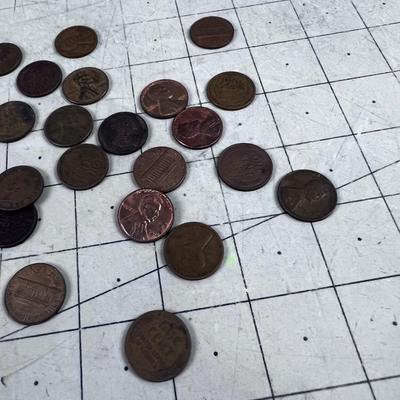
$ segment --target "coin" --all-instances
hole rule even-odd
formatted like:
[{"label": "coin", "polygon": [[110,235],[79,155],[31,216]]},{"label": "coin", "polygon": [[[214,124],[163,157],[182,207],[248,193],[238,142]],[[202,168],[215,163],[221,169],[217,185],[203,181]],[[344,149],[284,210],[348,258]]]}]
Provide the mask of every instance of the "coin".
[{"label": "coin", "polygon": [[207,89],[207,95],[210,101],[216,106],[222,109],[231,110],[238,110],[247,107],[253,100],[255,96],[255,86],[252,80],[247,76],[238,72],[229,71],[221,73],[215,76],[208,82]]},{"label": "coin", "polygon": [[186,89],[183,85],[176,81],[167,79],[155,81],[144,88],[140,97],[141,104],[145,112],[153,117],[162,119],[175,117],[180,112],[185,109],[188,103],[188,94]]},{"label": "coin", "polygon": [[191,340],[189,332],[182,320],[176,316],[168,312],[159,310],[155,310],[143,314],[136,320],[130,326],[125,339],[125,354],[130,364],[137,375],[146,380],[156,382],[166,381],[175,377],[182,372],[188,362],[191,351]]},{"label": "coin", "polygon": [[299,220],[307,222],[315,222],[325,219],[334,209],[337,203],[337,194],[334,186],[329,179],[317,172],[309,170],[296,170],[284,176],[279,183],[277,191],[278,200],[282,208],[291,216]]},{"label": "coin", "polygon": [[10,317],[21,324],[32,325],[41,323],[49,319],[56,314],[61,307],[64,301],[66,293],[66,287],[64,279],[61,273],[54,266],[43,263],[35,263],[27,266],[19,270],[10,280],[7,285],[5,292],[5,307]]},{"label": "coin", "polygon": [[44,134],[51,143],[57,146],[64,147],[68,147],[76,145],[84,141],[90,134],[93,128],[93,120],[89,111],[82,107],[74,105],[68,105],[59,108],[52,112],[45,122],[44,129]]},{"label": "coin", "polygon": [[244,191],[250,191],[258,189],[265,185],[271,178],[273,167],[272,161],[268,154],[260,147],[249,143],[239,143],[228,147],[219,155],[217,166],[218,173],[223,182],[234,189]]},{"label": "coin", "polygon": [[79,190],[84,190],[89,189],[99,184],[105,177],[109,168],[109,162],[106,153],[98,146],[91,144],[81,144],[65,151],[60,158],[57,165],[57,171],[59,178],[64,185],[72,189]]},{"label": "coin", "polygon": [[8,74],[15,70],[20,64],[22,60],[22,53],[19,47],[14,44],[10,43],[0,43],[0,76]]},{"label": "coin", "polygon": [[99,129],[98,134],[99,141],[102,147],[106,152],[119,155],[126,155],[134,152],[140,149],[145,143],[148,136],[148,128],[144,119],[138,115],[130,112],[120,112],[111,115],[102,122]]},{"label": "coin", "polygon": [[172,226],[174,217],[174,209],[171,201],[166,195],[158,191],[150,189],[139,189],[127,195],[121,203],[117,214],[119,225],[123,233],[129,238],[137,242],[151,242],[159,239],[167,233]]},{"label": "coin", "polygon": [[62,72],[59,66],[53,62],[44,60],[40,60],[32,63],[24,67],[19,73],[17,77],[17,86],[20,92],[26,96],[31,97],[40,97],[45,96],[55,91],[62,81]]},{"label": "coin", "polygon": [[192,107],[184,110],[175,117],[172,126],[172,132],[175,139],[184,146],[193,149],[203,149],[211,146],[218,141],[222,133],[223,126],[222,121],[216,112],[206,107]]},{"label": "coin", "polygon": [[164,247],[164,257],[170,270],[182,278],[190,280],[198,280],[206,278],[215,273],[219,267],[223,259],[224,251],[223,243],[217,232],[207,225],[197,222],[188,222],[180,225],[174,228],[165,240]]},{"label": "coin", "polygon": [[32,108],[26,103],[18,101],[11,101],[0,105],[0,142],[7,143],[19,140],[26,136],[32,129],[35,123],[35,114]]},{"label": "coin", "polygon": [[146,151],[137,158],[134,164],[133,171],[134,177],[139,187],[158,190],[165,193],[173,190],[180,186],[186,175],[186,163],[181,154],[172,148],[164,147],[155,147]]},{"label": "coin", "polygon": [[107,75],[101,70],[97,68],[85,67],[74,71],[67,76],[63,82],[62,89],[65,97],[72,103],[80,105],[87,105],[95,103],[105,96],[109,88],[109,81]]},{"label": "coin", "polygon": [[55,40],[55,47],[58,53],[65,57],[70,58],[78,58],[83,57],[89,54],[96,48],[98,41],[96,32],[92,29],[86,26],[72,26],[61,31],[57,36]]},{"label": "coin", "polygon": [[212,16],[200,19],[193,24],[190,29],[190,36],[192,41],[199,47],[210,49],[216,49],[221,48],[230,43],[234,35],[234,29],[232,25],[228,20],[218,17]]}]

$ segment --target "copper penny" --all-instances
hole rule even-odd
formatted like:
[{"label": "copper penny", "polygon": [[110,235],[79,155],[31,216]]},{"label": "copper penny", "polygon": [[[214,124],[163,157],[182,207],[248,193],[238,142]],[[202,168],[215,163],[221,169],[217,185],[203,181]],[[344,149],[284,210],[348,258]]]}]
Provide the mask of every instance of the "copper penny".
[{"label": "copper penny", "polygon": [[22,60],[22,53],[19,47],[14,44],[10,43],[0,43],[0,76],[8,74],[15,70],[20,64]]},{"label": "copper penny", "polygon": [[92,29],[86,26],[72,26],[61,31],[57,36],[55,40],[55,47],[58,53],[65,57],[70,58],[78,58],[83,57],[89,54],[96,48],[98,41],[96,32]]},{"label": "copper penny", "polygon": [[227,72],[224,72],[213,77],[209,82],[207,86],[207,95],[210,101],[216,106],[222,109],[231,110],[238,110],[247,107],[253,100],[255,96],[255,86],[252,80],[247,76],[238,72],[231,71]]},{"label": "copper penny", "polygon": [[57,165],[57,170],[59,178],[66,187],[77,190],[85,190],[97,186],[105,177],[109,168],[109,162],[106,153],[98,146],[91,144],[81,144],[66,151],[60,158]]},{"label": "copper penny", "polygon": [[135,179],[140,188],[154,189],[165,193],[173,190],[180,186],[186,175],[186,163],[181,154],[172,148],[164,147],[155,147],[146,151],[137,158],[134,164],[133,173]]},{"label": "copper penny", "polygon": [[224,47],[232,41],[234,34],[234,29],[231,23],[227,20],[223,18],[212,16],[200,19],[193,24],[190,29],[190,36],[192,40],[197,46],[208,49],[216,49]]},{"label": "copper penny", "polygon": [[174,218],[174,209],[171,201],[166,195],[158,191],[151,189],[139,189],[127,195],[121,203],[117,214],[119,225],[123,233],[129,238],[137,242],[149,242],[157,240],[164,236],[168,232],[172,226]]},{"label": "copper penny", "polygon": [[164,244],[164,256],[167,264],[170,270],[182,278],[190,280],[198,280],[206,278],[215,273],[222,262],[224,253],[223,243],[217,232],[209,226],[198,222],[188,222],[180,225],[174,228],[168,236]]},{"label": "copper penny", "polygon": [[0,142],[7,143],[19,140],[26,136],[32,129],[35,123],[35,114],[32,108],[26,103],[18,101],[11,101],[0,105]]},{"label": "copper penny", "polygon": [[337,194],[334,186],[329,179],[317,172],[309,170],[296,170],[284,176],[279,183],[277,191],[278,200],[282,208],[291,216],[299,220],[307,222],[313,222],[323,220],[332,213],[337,203]]},{"label": "copper penny", "polygon": [[205,107],[192,107],[186,109],[177,115],[174,120],[172,126],[172,132],[175,139],[184,146],[193,149],[203,149],[211,146],[217,142],[222,134],[223,124],[221,119],[215,111]]},{"label": "copper penny", "polygon": [[191,340],[189,332],[182,320],[176,316],[168,312],[160,310],[156,310],[145,313],[136,320],[130,326],[125,339],[125,353],[127,358],[135,373],[142,378],[149,381],[156,382],[166,381],[175,377],[182,372],[188,362],[191,351]]},{"label": "copper penny", "polygon": [[163,119],[175,117],[180,112],[185,109],[188,103],[188,93],[185,87],[180,83],[176,81],[167,79],[155,81],[144,88],[140,97],[141,104],[145,112],[154,117]]},{"label": "copper penny", "polygon": [[61,273],[52,265],[41,263],[35,263],[27,266],[19,270],[9,281],[5,291],[5,305],[8,313],[12,319],[22,324],[29,325],[39,324],[49,319],[57,313],[63,304],[66,294],[66,287],[64,279]]},{"label": "copper penny", "polygon": [[97,102],[105,96],[109,88],[109,81],[107,75],[101,70],[97,68],[85,67],[74,71],[67,76],[63,82],[62,89],[65,97],[72,103],[80,105],[88,105]]}]

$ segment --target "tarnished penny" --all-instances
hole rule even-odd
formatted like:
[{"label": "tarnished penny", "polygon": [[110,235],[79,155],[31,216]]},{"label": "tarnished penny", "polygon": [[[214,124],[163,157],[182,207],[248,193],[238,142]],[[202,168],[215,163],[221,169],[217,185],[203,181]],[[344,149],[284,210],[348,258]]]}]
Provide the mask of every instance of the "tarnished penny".
[{"label": "tarnished penny", "polygon": [[19,47],[14,44],[10,43],[0,43],[0,76],[8,74],[15,70],[20,64],[22,60],[22,53]]},{"label": "tarnished penny", "polygon": [[139,189],[126,196],[120,205],[117,216],[120,228],[127,237],[138,242],[149,242],[157,240],[164,236],[168,232],[172,226],[174,218],[174,209],[171,201],[166,195],[158,191],[150,189]]},{"label": "tarnished penny", "polygon": [[175,117],[180,112],[185,109],[188,103],[188,94],[186,88],[180,83],[176,81],[167,79],[155,81],[144,88],[140,97],[141,104],[145,112],[154,117],[163,119]]},{"label": "tarnished penny", "polygon": [[35,114],[32,108],[26,103],[18,101],[11,101],[0,105],[0,141],[5,143],[12,142],[19,140],[26,136],[32,129],[35,123]]},{"label": "tarnished penny", "polygon": [[66,151],[60,158],[57,165],[57,170],[59,178],[66,187],[77,190],[84,190],[89,189],[99,184],[105,177],[109,168],[109,162],[106,153],[98,146],[91,144],[81,144]]},{"label": "tarnished penny", "polygon": [[249,191],[258,189],[265,185],[270,179],[273,169],[272,161],[268,154],[260,147],[249,143],[239,143],[228,147],[219,155],[217,166],[218,173],[223,182],[236,190]]},{"label": "tarnished penny", "polygon": [[140,149],[146,142],[148,135],[148,128],[144,119],[135,113],[127,112],[119,112],[107,117],[101,124],[99,128],[98,135],[99,141],[102,147],[106,152],[119,155],[124,155],[132,153]]},{"label": "tarnished penny", "polygon": [[32,325],[41,323],[49,319],[57,313],[61,307],[64,301],[66,293],[66,287],[64,279],[61,273],[54,266],[43,263],[35,263],[27,266],[19,270],[9,281],[5,291],[5,306],[10,317],[21,324]]},{"label": "tarnished penny", "polygon": [[323,220],[333,211],[337,203],[337,194],[334,186],[329,179],[317,172],[309,170],[296,170],[284,176],[279,183],[277,191],[278,200],[282,208],[291,216],[301,221],[312,222]]},{"label": "tarnished penny", "polygon": [[193,149],[203,149],[211,146],[217,142],[222,134],[223,127],[222,120],[215,111],[205,107],[192,107],[186,109],[177,115],[174,120],[172,126],[172,132],[175,139],[184,146]]},{"label": "tarnished penny", "polygon": [[175,377],[183,371],[189,359],[191,351],[191,340],[189,332],[182,320],[173,314],[160,310],[155,310],[143,314],[137,319],[132,324],[129,328],[125,340],[125,353],[127,358],[135,373],[142,378],[149,381],[156,382],[166,381]]},{"label": "tarnished penny", "polygon": [[55,40],[55,47],[58,53],[65,57],[70,58],[78,58],[83,57],[89,54],[96,48],[98,41],[96,32],[92,29],[86,26],[72,26],[61,31],[57,36]]},{"label": "tarnished penny", "polygon": [[134,164],[133,173],[135,179],[140,188],[154,189],[165,193],[173,190],[180,186],[186,175],[186,163],[181,154],[172,148],[164,147],[155,147],[146,151],[137,158]]},{"label": "tarnished penny", "polygon": [[40,60],[32,63],[24,67],[19,73],[17,79],[17,86],[21,93],[29,97],[40,97],[45,96],[55,91],[62,81],[62,72],[59,66],[53,62],[44,60]]},{"label": "tarnished penny", "polygon": [[216,272],[220,265],[223,259],[224,251],[223,243],[217,232],[207,225],[197,222],[188,222],[180,225],[174,228],[165,240],[164,247],[164,257],[170,270],[182,278],[190,280],[198,280],[206,278]]},{"label": "tarnished penny", "polygon": [[76,145],[84,141],[90,134],[93,128],[93,120],[89,111],[82,107],[75,105],[68,105],[59,108],[52,112],[45,122],[44,131],[46,137],[54,145],[62,147],[68,147]]},{"label": "tarnished penny", "polygon": [[86,67],[74,71],[66,77],[62,85],[62,89],[65,97],[72,103],[80,105],[88,105],[96,102],[105,96],[109,88],[109,81],[107,75],[102,70],[91,67]]},{"label": "tarnished penny", "polygon": [[247,76],[238,72],[231,71],[227,72],[224,72],[213,77],[209,82],[207,86],[207,95],[210,101],[216,106],[222,109],[231,110],[238,110],[247,107],[253,100],[255,96],[255,86],[252,80]]},{"label": "tarnished penny", "polygon": [[190,29],[190,37],[195,44],[200,47],[210,49],[216,49],[224,47],[231,42],[234,34],[234,29],[231,23],[227,20],[223,18],[212,16],[201,19],[195,22]]}]

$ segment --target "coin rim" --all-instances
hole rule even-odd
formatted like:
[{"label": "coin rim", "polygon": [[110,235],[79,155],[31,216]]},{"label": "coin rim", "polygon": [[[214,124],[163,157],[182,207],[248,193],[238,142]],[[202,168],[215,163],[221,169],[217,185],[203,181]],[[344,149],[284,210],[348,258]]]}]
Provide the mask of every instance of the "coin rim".
[{"label": "coin rim", "polygon": [[12,68],[5,71],[7,72],[3,73],[0,72],[0,76],[4,76],[9,74],[19,67],[20,63],[21,64],[23,57],[22,51],[20,47],[13,43],[7,42],[2,42],[1,44],[0,42],[0,46],[3,45],[10,45],[14,47],[18,50],[18,58],[16,63],[11,67]]},{"label": "coin rim", "polygon": [[[59,32],[55,39],[54,40],[54,47],[57,52],[57,53],[66,58],[72,59],[76,59],[84,57],[88,55],[94,51],[97,47],[98,43],[98,38],[97,33],[93,28],[83,25],[75,25],[68,27]],[[67,53],[60,51],[59,46],[59,42],[62,35],[64,33],[69,30],[73,29],[75,28],[84,28],[93,32],[95,37],[95,38],[94,46],[92,46],[91,50],[82,53],[78,56],[74,56],[66,55]]]}]

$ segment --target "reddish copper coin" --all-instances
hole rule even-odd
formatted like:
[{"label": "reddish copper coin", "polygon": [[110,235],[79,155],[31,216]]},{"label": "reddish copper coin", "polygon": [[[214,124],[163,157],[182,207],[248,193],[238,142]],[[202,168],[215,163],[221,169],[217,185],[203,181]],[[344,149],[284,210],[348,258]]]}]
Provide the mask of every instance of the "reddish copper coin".
[{"label": "reddish copper coin", "polygon": [[125,354],[130,364],[137,375],[146,380],[154,382],[159,382],[168,380],[173,378],[183,371],[188,362],[191,351],[191,340],[189,332],[182,320],[176,316],[168,312],[160,310],[156,310],[145,313],[132,323],[127,333],[125,340]]},{"label": "reddish copper coin", "polygon": [[32,108],[28,104],[18,101],[11,101],[0,105],[0,142],[7,143],[19,140],[26,136],[32,129],[35,123],[35,114]]},{"label": "reddish copper coin", "polygon": [[227,20],[223,18],[212,16],[200,19],[193,24],[190,29],[190,37],[195,44],[200,47],[210,49],[216,49],[224,47],[232,41],[234,34],[234,29],[231,23]]},{"label": "reddish copper coin", "polygon": [[122,201],[117,214],[119,225],[123,233],[129,238],[135,241],[144,243],[154,241],[159,239],[165,235],[172,226],[174,218],[174,209],[171,201],[166,195],[158,191],[150,189],[140,189],[131,193]]},{"label": "reddish copper coin", "polygon": [[61,31],[57,36],[55,40],[55,47],[58,53],[65,57],[70,58],[78,58],[83,57],[89,54],[96,48],[98,41],[96,32],[92,29],[86,26],[72,26]]},{"label": "reddish copper coin", "polygon": [[19,47],[14,44],[10,43],[0,43],[0,76],[8,74],[15,70],[20,64],[22,60],[22,53]]}]

